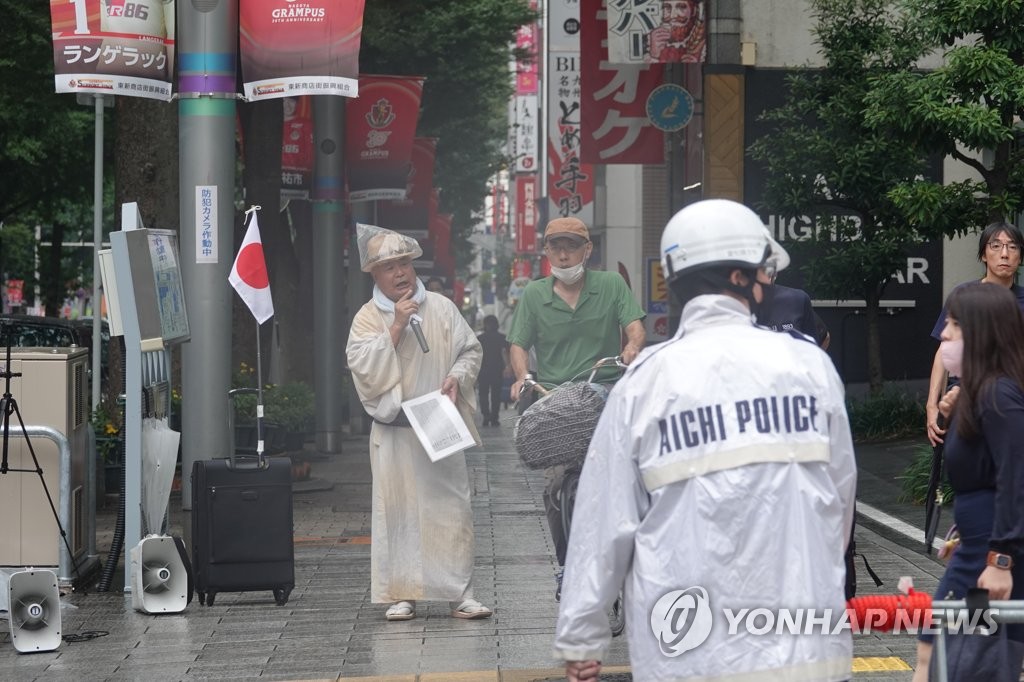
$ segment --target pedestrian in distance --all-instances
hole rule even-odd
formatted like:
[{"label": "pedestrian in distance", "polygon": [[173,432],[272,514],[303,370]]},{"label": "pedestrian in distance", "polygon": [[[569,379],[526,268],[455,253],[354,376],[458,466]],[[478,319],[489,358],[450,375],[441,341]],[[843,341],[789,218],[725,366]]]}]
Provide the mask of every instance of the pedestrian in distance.
[{"label": "pedestrian in distance", "polygon": [[[528,283],[516,308],[508,334],[511,365],[515,378],[509,395],[513,401],[520,400],[520,392],[529,372],[530,350],[535,350],[538,383],[548,387],[559,385],[585,373],[601,358],[621,355],[623,363],[630,364],[644,346],[646,334],[643,324],[644,312],[634,298],[625,281],[618,273],[588,270],[586,264],[592,249],[588,228],[575,217],[555,218],[547,224],[544,234],[544,250],[551,264],[552,275]],[[559,566],[564,564],[566,545],[557,497],[565,471],[564,465],[545,470],[547,483],[543,499]],[[613,382],[617,377],[617,371],[612,370],[596,376],[597,383]],[[623,331],[628,339],[622,346]]]},{"label": "pedestrian in distance", "polygon": [[[955,288],[948,298],[939,354],[948,372],[961,380],[947,392],[939,403],[948,407],[949,427],[944,433],[943,458],[949,482],[955,493],[953,514],[960,538],[936,590],[935,599],[965,599],[969,587],[988,589],[990,600],[1024,599],[1024,347],[1024,320],[1015,295],[998,283],[973,282]],[[994,635],[956,633],[947,638],[947,661],[951,668],[950,680],[983,680],[987,682],[1018,681],[1024,661],[1024,624],[999,625]],[[932,636],[926,632],[919,639],[914,682],[927,682],[932,655]]]},{"label": "pedestrian in distance", "polygon": [[786,260],[785,252],[769,238],[758,216],[744,205],[724,200],[706,200],[689,205],[669,220],[661,239],[662,266],[668,286],[684,308],[675,338],[643,351],[612,390],[589,448],[578,489],[554,646],[555,655],[565,661],[569,681],[596,679],[611,639],[606,610],[623,587],[631,667],[636,680],[737,679],[850,680],[852,640],[849,630],[793,633],[783,629],[730,628],[725,610],[815,608],[818,613],[844,614],[843,555],[853,514],[856,467],[842,384],[829,356],[811,341],[757,327],[750,316],[764,295],[756,274],[767,262]]},{"label": "pedestrian in distance", "polygon": [[[1020,309],[1024,312],[1024,288],[1017,285],[1016,278],[1024,250],[1024,236],[1017,227],[1005,222],[995,222],[988,225],[979,236],[977,253],[979,261],[985,265],[985,274],[981,282],[992,283],[1008,288],[1014,295]],[[933,447],[942,445],[946,431],[938,422],[938,401],[945,391],[955,383],[955,376],[947,373],[937,348],[934,356],[929,381],[928,396],[926,402],[926,427],[929,440]],[[938,341],[945,326],[946,311],[944,307],[930,335]]]},{"label": "pedestrian in distance", "polygon": [[504,377],[511,374],[511,367],[509,361],[508,345],[505,335],[498,332],[498,321],[495,315],[487,315],[483,321],[484,332],[477,336],[483,351],[483,358],[478,381],[479,402],[484,426],[498,426]]},{"label": "pedestrian in distance", "polygon": [[[416,276],[412,260],[423,254],[419,244],[410,237],[376,227],[358,225],[358,242],[362,271],[371,273],[374,283],[373,297],[354,316],[346,349],[349,367],[362,404],[373,420],[370,436],[370,458],[372,477],[371,602],[390,604],[385,613],[387,620],[414,619],[417,600],[449,601],[452,617],[468,619],[488,618],[492,611],[473,598],[472,581],[474,542],[469,480],[464,453],[457,453],[432,463],[402,411],[401,402],[439,390],[453,402],[479,445],[473,418],[477,403],[474,388],[483,353],[475,335],[450,299],[427,290]],[[426,348],[421,345],[410,323],[419,322]]]}]

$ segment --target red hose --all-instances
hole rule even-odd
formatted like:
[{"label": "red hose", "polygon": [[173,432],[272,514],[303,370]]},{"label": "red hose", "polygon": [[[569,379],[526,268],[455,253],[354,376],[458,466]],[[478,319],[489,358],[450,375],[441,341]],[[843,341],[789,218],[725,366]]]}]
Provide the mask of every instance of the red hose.
[{"label": "red hose", "polygon": [[928,593],[915,592],[912,588],[907,595],[870,595],[852,598],[847,603],[847,613],[853,632],[888,632],[895,628],[900,631],[918,631],[928,627],[931,621],[931,597]]}]

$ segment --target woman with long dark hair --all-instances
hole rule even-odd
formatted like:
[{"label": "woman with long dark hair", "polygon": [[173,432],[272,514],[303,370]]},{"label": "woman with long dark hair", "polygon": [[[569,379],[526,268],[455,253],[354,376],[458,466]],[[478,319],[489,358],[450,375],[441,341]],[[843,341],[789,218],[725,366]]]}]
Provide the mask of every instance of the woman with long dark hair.
[{"label": "woman with long dark hair", "polygon": [[[940,352],[947,370],[960,378],[960,385],[943,399],[953,403],[950,425],[945,440],[944,465],[955,494],[954,517],[962,542],[951,557],[936,593],[936,599],[963,599],[970,587],[988,589],[990,600],[1024,599],[1024,345],[1024,319],[1013,293],[1000,285],[977,282],[957,287],[947,301],[947,319],[941,335]],[[995,636],[961,635],[950,637],[950,680],[983,679],[987,682],[1018,680],[1024,658],[1024,625],[1001,625]],[[915,682],[927,681],[932,647],[929,636],[920,637]]]}]

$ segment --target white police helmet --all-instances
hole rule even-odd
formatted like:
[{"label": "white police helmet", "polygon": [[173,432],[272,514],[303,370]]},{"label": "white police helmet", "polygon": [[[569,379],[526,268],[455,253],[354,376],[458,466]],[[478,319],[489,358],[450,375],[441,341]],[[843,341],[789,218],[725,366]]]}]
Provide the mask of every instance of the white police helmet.
[{"label": "white police helmet", "polygon": [[670,282],[682,275],[712,266],[758,268],[771,261],[778,272],[788,266],[790,261],[788,254],[772,237],[756,213],[742,204],[730,200],[711,199],[694,203],[677,212],[666,225],[661,240],[661,261],[665,279]]}]

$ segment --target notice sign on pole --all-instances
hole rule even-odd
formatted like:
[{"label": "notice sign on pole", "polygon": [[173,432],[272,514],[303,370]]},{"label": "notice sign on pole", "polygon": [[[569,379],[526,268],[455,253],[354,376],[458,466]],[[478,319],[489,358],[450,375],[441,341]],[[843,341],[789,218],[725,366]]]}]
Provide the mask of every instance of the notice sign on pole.
[{"label": "notice sign on pole", "polygon": [[196,263],[218,263],[218,217],[217,186],[196,186],[195,212],[196,246]]}]

